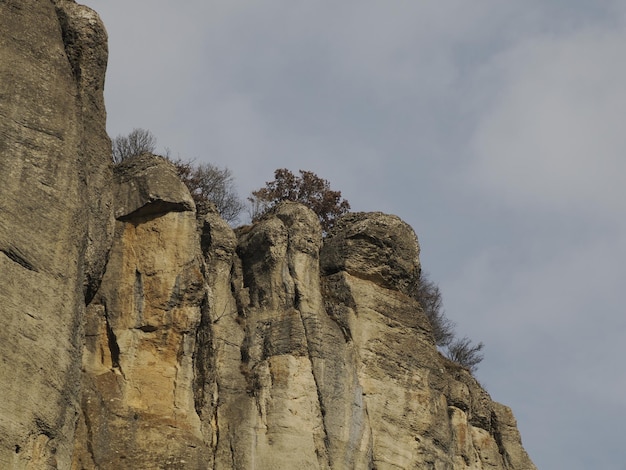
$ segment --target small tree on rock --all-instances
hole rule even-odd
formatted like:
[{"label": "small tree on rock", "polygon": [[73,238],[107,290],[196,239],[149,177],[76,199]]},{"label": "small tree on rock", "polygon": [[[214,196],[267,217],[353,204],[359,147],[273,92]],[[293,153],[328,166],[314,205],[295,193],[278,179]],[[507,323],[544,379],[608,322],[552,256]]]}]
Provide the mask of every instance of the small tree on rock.
[{"label": "small tree on rock", "polygon": [[418,301],[431,326],[432,333],[436,344],[447,358],[474,373],[477,369],[478,364],[485,358],[481,352],[484,347],[482,342],[475,344],[467,337],[457,338],[454,330],[455,326],[454,322],[447,318],[443,309],[442,296],[439,287],[422,272],[413,288],[412,297]]},{"label": "small tree on rock", "polygon": [[426,274],[422,272],[416,285],[413,290],[413,296],[419,303],[431,326],[436,345],[440,347],[446,347],[451,343],[455,335],[454,330],[455,324],[451,320],[447,318],[443,309],[443,304],[441,292],[437,284],[427,278]]},{"label": "small tree on rock", "polygon": [[454,339],[447,347],[446,356],[451,360],[466,368],[472,373],[476,371],[478,364],[485,358],[481,352],[484,347],[484,343],[473,344],[471,340],[467,337]]},{"label": "small tree on rock", "polygon": [[148,130],[136,128],[126,136],[119,135],[112,140],[112,156],[114,163],[119,163],[128,158],[145,153],[154,153],[156,146],[156,139],[152,133]]},{"label": "small tree on rock", "polygon": [[[232,174],[228,168],[221,168],[209,163],[196,164],[192,161],[170,158],[168,149],[164,157],[174,165],[179,176],[183,182],[188,188],[196,205],[197,215],[202,216],[208,212],[210,203],[214,204],[220,215],[229,223],[235,222],[245,205],[237,195]],[[156,137],[148,130],[136,128],[126,136],[118,135],[112,142],[112,155],[114,163],[119,163],[131,157],[147,153],[154,153],[156,146]]]},{"label": "small tree on rock", "polygon": [[236,191],[232,174],[228,168],[221,168],[209,163],[201,163],[196,165],[191,161],[185,161],[180,159],[170,160],[176,168],[179,175],[188,188],[196,204],[197,214],[202,215],[208,213],[208,203],[213,203],[222,218],[230,223],[236,222],[245,205],[239,198]]},{"label": "small tree on rock", "polygon": [[302,203],[314,211],[318,216],[324,232],[329,232],[338,217],[348,212],[350,208],[349,202],[341,197],[341,192],[332,190],[328,181],[319,177],[314,172],[299,170],[300,176],[295,175],[287,169],[275,169],[274,180],[266,183],[265,187],[252,192],[251,197],[248,198],[252,206],[252,219],[257,220],[281,202],[286,200]]}]

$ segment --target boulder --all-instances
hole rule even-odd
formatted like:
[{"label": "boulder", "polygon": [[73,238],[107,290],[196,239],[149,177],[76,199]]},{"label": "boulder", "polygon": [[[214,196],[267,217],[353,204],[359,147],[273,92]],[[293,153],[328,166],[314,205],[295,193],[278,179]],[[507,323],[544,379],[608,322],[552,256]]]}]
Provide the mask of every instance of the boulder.
[{"label": "boulder", "polygon": [[325,241],[321,256],[321,268],[326,275],[341,271],[345,271],[356,277],[369,280],[384,287],[396,289],[407,292],[420,276],[419,247],[416,235],[412,228],[396,216],[376,212],[370,213],[352,213],[340,218]]},{"label": "boulder", "polygon": [[163,214],[169,212],[195,211],[195,206],[189,191],[177,175],[174,165],[163,157],[145,153],[125,160],[115,166],[114,171],[116,180],[115,193],[115,215],[117,219],[128,220],[143,216]]}]

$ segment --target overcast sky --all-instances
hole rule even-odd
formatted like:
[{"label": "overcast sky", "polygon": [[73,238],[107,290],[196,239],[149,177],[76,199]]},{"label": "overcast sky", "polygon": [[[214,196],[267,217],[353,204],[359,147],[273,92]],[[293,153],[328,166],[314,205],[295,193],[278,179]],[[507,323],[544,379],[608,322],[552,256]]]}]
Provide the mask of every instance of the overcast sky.
[{"label": "overcast sky", "polygon": [[526,449],[540,470],[626,470],[626,321],[622,296],[626,287],[626,2],[606,0],[388,0],[268,0],[261,2],[233,0],[83,0],[101,14],[109,33],[110,58],[106,86],[109,134],[113,137],[138,127],[151,130],[158,139],[159,150],[232,169],[242,198],[272,179],[275,168],[311,170],[330,181],[357,210],[394,212],[414,227],[420,240],[423,267],[442,288],[447,315],[457,323],[457,333],[485,343],[485,358],[476,375],[495,400],[513,407]]}]

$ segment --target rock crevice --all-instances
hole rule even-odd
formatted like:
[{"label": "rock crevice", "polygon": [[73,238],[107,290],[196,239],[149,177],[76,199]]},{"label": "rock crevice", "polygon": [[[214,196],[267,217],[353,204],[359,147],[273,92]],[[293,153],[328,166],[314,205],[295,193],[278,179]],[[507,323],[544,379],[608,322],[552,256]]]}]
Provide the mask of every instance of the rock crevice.
[{"label": "rock crevice", "polygon": [[0,467],[15,469],[95,469],[144,468],[236,470],[315,469],[387,469],[400,468],[536,470],[523,448],[512,410],[491,400],[470,373],[438,353],[428,320],[409,293],[420,275],[419,246],[414,230],[397,217],[376,212],[348,214],[324,237],[316,214],[302,205],[284,202],[256,224],[235,231],[211,209],[198,220],[192,196],[165,159],[145,153],[113,167],[102,93],[107,56],[106,31],[95,13],[71,0],[5,0],[0,2],[0,276],[0,387]]}]

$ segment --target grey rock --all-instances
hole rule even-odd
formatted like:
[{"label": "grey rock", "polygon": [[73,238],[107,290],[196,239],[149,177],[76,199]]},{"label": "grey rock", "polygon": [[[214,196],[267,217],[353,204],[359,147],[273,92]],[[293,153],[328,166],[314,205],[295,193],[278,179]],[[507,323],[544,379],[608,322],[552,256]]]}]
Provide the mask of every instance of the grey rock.
[{"label": "grey rock", "polygon": [[69,468],[78,402],[82,320],[85,304],[97,288],[112,239],[110,144],[105,131],[105,115],[102,94],[107,57],[106,32],[97,15],[87,8],[68,1],[7,0],[0,3],[0,314],[3,326],[0,330],[0,380],[3,398],[0,402],[0,468]]},{"label": "grey rock", "polygon": [[126,159],[114,167],[114,171],[116,179],[115,204],[115,218],[122,220],[127,220],[137,217],[162,214],[173,211],[195,211],[195,206],[189,191],[177,175],[174,165],[165,158],[150,154],[144,154]]},{"label": "grey rock", "polygon": [[407,292],[419,277],[420,270],[419,255],[419,245],[413,229],[396,216],[376,212],[372,213],[351,213],[339,219],[325,242],[321,255],[321,268],[326,275],[341,271],[345,271],[355,276],[373,281],[379,285]]},{"label": "grey rock", "polygon": [[183,468],[198,469],[359,469],[416,468],[536,470],[524,449],[511,409],[494,402],[468,371],[443,357],[436,348],[427,318],[410,294],[420,274],[419,245],[414,231],[397,217],[380,213],[354,213],[341,218],[325,239],[315,213],[297,203],[280,204],[258,223],[234,231],[211,208],[198,220],[190,193],[165,159],[146,153],[112,168],[102,96],[106,58],[106,33],[96,14],[70,0],[4,0],[0,4],[0,315],[0,468],[49,469]]}]

